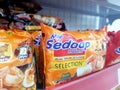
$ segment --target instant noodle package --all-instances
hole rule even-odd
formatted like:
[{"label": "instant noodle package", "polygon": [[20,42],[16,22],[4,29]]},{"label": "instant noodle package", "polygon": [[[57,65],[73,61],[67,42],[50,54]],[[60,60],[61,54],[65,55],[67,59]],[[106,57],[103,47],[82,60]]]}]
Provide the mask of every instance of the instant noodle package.
[{"label": "instant noodle package", "polygon": [[2,29],[0,31],[0,90],[29,90],[36,90],[35,73],[35,68],[33,57],[33,47],[32,49],[33,44],[31,35],[27,32],[26,31],[10,30],[6,31]]},{"label": "instant noodle package", "polygon": [[43,74],[44,69],[44,65],[42,60],[43,54],[42,47],[40,47],[40,40],[42,33],[41,35],[41,31],[36,31],[32,33],[32,37],[34,41],[34,48],[35,52],[34,50],[35,54],[36,65],[37,73],[37,79],[38,83],[41,83],[39,84],[43,83],[44,79],[44,72]]},{"label": "instant noodle package", "polygon": [[107,47],[106,61],[106,66],[112,65],[120,62],[120,40],[119,35],[120,37],[120,31],[116,31],[118,32],[108,32],[109,40]]},{"label": "instant noodle package", "polygon": [[44,60],[43,58],[44,65],[45,83],[46,88],[50,87],[51,86],[57,85],[64,81],[68,80],[85,75],[102,69],[103,68],[105,63],[106,47],[106,39],[107,35],[106,31],[106,27],[100,30],[96,31],[92,30],[75,32],[69,31],[67,31],[63,32],[56,29],[43,24],[41,24],[42,35],[41,42],[41,47],[43,48]]}]

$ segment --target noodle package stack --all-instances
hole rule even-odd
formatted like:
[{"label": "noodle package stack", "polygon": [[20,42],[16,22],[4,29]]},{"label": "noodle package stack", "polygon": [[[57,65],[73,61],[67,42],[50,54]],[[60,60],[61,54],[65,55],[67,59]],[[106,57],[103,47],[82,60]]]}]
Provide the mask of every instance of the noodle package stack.
[{"label": "noodle package stack", "polygon": [[69,31],[67,31],[63,32],[56,29],[43,24],[41,24],[42,35],[41,42],[41,47],[43,48],[44,60],[44,68],[45,80],[45,84],[46,88],[52,86],[60,84],[62,82],[72,79],[100,70],[104,67],[105,62],[106,46],[106,36],[107,38],[106,28],[102,28],[101,30],[96,31],[92,30],[75,32]]}]

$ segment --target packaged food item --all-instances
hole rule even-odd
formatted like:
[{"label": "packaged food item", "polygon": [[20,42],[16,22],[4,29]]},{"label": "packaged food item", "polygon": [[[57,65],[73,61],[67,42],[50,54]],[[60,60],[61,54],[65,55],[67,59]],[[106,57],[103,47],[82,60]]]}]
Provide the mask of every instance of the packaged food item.
[{"label": "packaged food item", "polygon": [[24,13],[25,14],[19,14],[13,13],[12,17],[12,21],[10,22],[9,27],[9,28],[13,29],[12,28],[19,30],[25,30],[25,26],[30,24],[31,23],[31,19],[28,14]]},{"label": "packaged food item", "polygon": [[37,31],[40,31],[40,23],[36,21],[37,20],[33,18],[33,15],[35,14],[26,14],[28,13],[20,14],[15,14],[14,12],[13,20],[10,24],[9,27],[12,28],[22,30],[28,31],[30,33]]},{"label": "packaged food item", "polygon": [[4,9],[0,8],[0,28],[8,29],[8,23],[9,23],[8,19],[7,19],[5,14]]},{"label": "packaged food item", "polygon": [[[63,19],[61,18],[56,17],[52,16],[42,15],[36,15],[38,14],[35,15],[34,13],[33,17],[37,22],[47,24],[45,25],[51,26],[55,28],[59,25],[62,24],[64,24],[65,27],[65,24]],[[60,28],[64,30],[66,28],[64,27],[62,28]]]},{"label": "packaged food item", "polygon": [[41,35],[42,37],[41,31],[36,31],[32,33],[32,37],[34,41],[35,57],[36,63],[37,74],[37,78],[38,84],[39,84],[43,83],[44,79],[44,63],[42,59],[43,57],[43,51],[41,46],[40,48],[40,41]]},{"label": "packaged food item", "polygon": [[0,0],[0,8],[6,9],[4,10],[8,13],[11,11],[16,11],[14,12],[18,11],[18,12],[22,11],[23,13],[23,11],[27,13],[36,13],[42,9],[43,8],[39,5],[41,4],[36,3],[36,1],[24,0],[25,1],[17,0],[18,1],[14,0],[8,1],[8,2],[4,0]]},{"label": "packaged food item", "polygon": [[109,40],[107,47],[106,61],[106,66],[112,65],[120,62],[120,41],[119,37],[120,35],[120,31],[116,31],[118,32],[108,32]]},{"label": "packaged food item", "polygon": [[41,24],[42,35],[41,40],[41,47],[43,47],[44,65],[45,83],[46,88],[59,84],[67,80],[74,79],[74,78],[82,76],[95,71],[100,70],[104,67],[105,59],[105,46],[104,44],[106,43],[105,39],[107,34],[105,33],[106,28],[100,29],[102,30],[96,31],[90,30],[83,32],[82,31],[78,32],[67,31],[63,32],[56,29],[43,24]]},{"label": "packaged food item", "polygon": [[10,30],[4,31],[6,30],[0,30],[0,62],[0,89],[15,90],[26,90],[24,89],[36,90],[35,73],[35,67],[33,57],[33,50],[32,46],[33,44],[31,35],[25,31],[13,30],[8,31]]}]

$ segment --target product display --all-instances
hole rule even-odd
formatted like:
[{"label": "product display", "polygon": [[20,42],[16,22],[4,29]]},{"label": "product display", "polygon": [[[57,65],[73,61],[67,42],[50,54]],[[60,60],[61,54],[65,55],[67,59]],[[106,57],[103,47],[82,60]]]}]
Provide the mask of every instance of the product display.
[{"label": "product display", "polygon": [[[107,0],[74,0],[76,1],[68,0],[23,0],[25,1],[17,0],[0,0],[0,90],[62,90],[118,90],[120,87],[120,38],[119,40],[120,32],[119,6],[112,5],[112,3]],[[114,22],[119,21],[116,23]]]},{"label": "product display", "polygon": [[107,34],[105,28],[102,29],[98,31],[90,31],[76,32],[72,32],[68,31],[64,32],[58,30],[43,24],[41,24],[41,28],[43,35],[41,39],[41,46],[43,47],[44,59],[44,64],[45,82],[46,82],[45,85],[47,87],[53,86],[70,79],[82,76],[92,72],[94,72],[103,68],[104,67],[106,51],[104,47],[106,37]]}]

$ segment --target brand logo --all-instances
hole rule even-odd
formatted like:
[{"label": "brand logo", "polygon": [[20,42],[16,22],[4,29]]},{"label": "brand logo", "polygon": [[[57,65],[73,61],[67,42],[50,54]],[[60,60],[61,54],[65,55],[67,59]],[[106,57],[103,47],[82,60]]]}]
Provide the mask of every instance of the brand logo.
[{"label": "brand logo", "polygon": [[[52,39],[54,38],[49,39],[46,43],[47,45],[46,49],[47,48],[48,49],[61,50],[59,49],[65,50],[70,48],[75,49],[76,48],[85,50],[90,47],[90,42],[88,41],[77,41],[72,39],[68,40],[70,39],[64,41],[64,39],[60,40],[56,40],[56,38]],[[55,38],[56,36],[57,35],[54,35]],[[61,38],[63,37],[62,35]],[[51,36],[53,37],[53,35]],[[57,37],[57,38],[58,38],[59,37]]]}]

